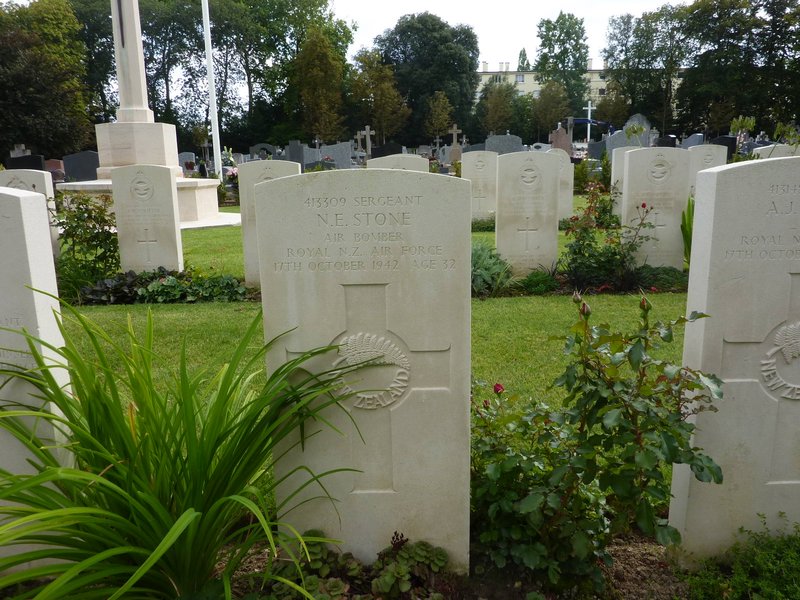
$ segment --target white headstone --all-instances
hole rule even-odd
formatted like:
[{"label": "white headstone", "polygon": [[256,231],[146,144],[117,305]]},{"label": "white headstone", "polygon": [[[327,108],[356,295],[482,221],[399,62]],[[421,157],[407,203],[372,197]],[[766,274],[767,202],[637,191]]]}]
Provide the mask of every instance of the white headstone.
[{"label": "white headstone", "polygon": [[552,153],[559,157],[560,163],[559,175],[558,208],[558,220],[571,217],[573,212],[574,166],[570,159],[570,155],[565,151],[559,148],[552,148],[546,152]]},{"label": "white headstone", "polygon": [[[360,393],[343,402],[346,411],[335,409],[325,414],[343,434],[309,424],[306,434],[321,428],[322,432],[306,440],[304,452],[298,444],[276,465],[276,479],[290,473],[295,466],[305,465],[318,473],[345,467],[361,470],[325,476],[323,485],[338,502],[335,508],[314,485],[292,501],[292,505],[312,496],[318,498],[291,511],[285,518],[301,531],[318,527],[363,561],[372,561],[395,532],[445,548],[456,570],[467,570],[469,537],[470,251],[469,183],[460,179],[410,171],[369,169],[324,172],[279,179],[256,186],[256,205],[266,338],[286,332],[267,357],[268,367],[275,368],[295,352],[329,344],[341,344],[340,353],[322,356],[313,367],[322,370],[372,354],[386,356],[387,365],[360,372],[358,380],[347,383]],[[293,490],[306,476],[296,473],[277,492],[280,499]],[[364,441],[355,430],[349,417],[355,419]]]},{"label": "white headstone", "polygon": [[621,146],[613,149],[610,156],[611,164],[611,174],[610,181],[611,187],[610,192],[614,201],[612,213],[622,218],[622,190],[624,178],[624,161],[623,154],[630,150],[640,149],[640,146]]},{"label": "white headstone", "polygon": [[0,187],[5,187],[42,193],[46,198],[50,224],[50,239],[54,257],[59,255],[59,231],[54,222],[56,214],[52,176],[51,172],[27,169],[12,169],[0,171]]},{"label": "white headstone", "polygon": [[639,261],[654,266],[668,266],[683,269],[683,239],[680,228],[682,214],[688,202],[689,154],[685,149],[660,147],[632,150],[624,153],[624,166],[621,221],[623,225],[637,226],[643,203],[650,209],[648,220],[655,226],[651,229],[645,229],[642,233],[650,238],[641,245],[638,252]]},{"label": "white headstone", "polygon": [[183,271],[183,257],[176,183],[171,168],[152,165],[133,165],[112,170],[112,186],[118,235],[121,267],[123,271],[132,270],[136,272],[151,271],[161,267],[179,271]]},{"label": "white headstone", "polygon": [[[0,297],[0,327],[18,331],[24,328],[33,336],[57,347],[63,346],[63,339],[56,323],[55,314],[59,308],[57,300],[38,291],[58,295],[53,258],[50,248],[49,222],[44,194],[0,187],[0,279],[2,286]],[[25,339],[12,331],[0,330],[0,362],[5,367],[11,366],[25,368],[34,367]],[[0,467],[13,473],[31,473],[32,469],[26,460],[28,453],[10,434],[0,428]],[[7,401],[35,403],[39,402],[34,396],[39,392],[18,378],[6,383],[0,376],[0,403]],[[51,369],[50,373],[61,386],[69,382],[64,369]],[[43,438],[54,438],[53,428],[43,423],[38,431]],[[0,546],[0,554],[7,556],[20,551],[20,547]],[[45,346],[40,348],[45,357],[55,358]]]},{"label": "white headstone", "polygon": [[494,217],[497,209],[498,163],[498,153],[489,151],[464,152],[462,159],[462,178],[472,182],[472,219],[486,219]]},{"label": "white headstone", "polygon": [[715,167],[722,166],[727,163],[727,150],[724,146],[713,144],[703,144],[689,147],[688,150],[690,154],[689,189],[690,195],[694,195],[696,185],[697,175],[700,171]]},{"label": "white headstone", "polygon": [[789,157],[798,155],[798,145],[780,144],[773,144],[773,145],[757,147],[753,151],[754,154],[760,158],[774,158]]},{"label": "white headstone", "polygon": [[424,172],[429,172],[429,161],[424,157],[411,154],[394,154],[382,157],[368,159],[366,163],[367,168],[377,168],[394,169]]},{"label": "white headstone", "polygon": [[740,527],[761,532],[760,513],[773,531],[800,520],[800,364],[797,345],[800,335],[800,274],[797,266],[800,255],[800,157],[737,163],[704,171],[698,175],[687,311],[701,311],[711,317],[686,325],[683,364],[718,375],[723,381],[723,399],[717,403],[718,412],[698,414],[693,444],[704,449],[722,468],[724,482],[720,485],[697,482],[684,466],[674,468],[669,522],[681,532],[683,548],[699,559],[719,554],[733,543]]},{"label": "white headstone", "polygon": [[521,152],[502,155],[498,158],[498,201],[496,217],[496,246],[499,254],[511,264],[514,274],[522,275],[541,267],[550,268],[558,257],[558,184],[560,160],[555,154],[536,152]]},{"label": "white headstone", "polygon": [[263,160],[258,160],[239,165],[238,169],[240,209],[244,256],[245,282],[247,286],[256,287],[260,285],[260,278],[258,258],[258,242],[256,228],[255,190],[257,184],[277,178],[300,174],[301,168],[299,164],[291,161]]}]

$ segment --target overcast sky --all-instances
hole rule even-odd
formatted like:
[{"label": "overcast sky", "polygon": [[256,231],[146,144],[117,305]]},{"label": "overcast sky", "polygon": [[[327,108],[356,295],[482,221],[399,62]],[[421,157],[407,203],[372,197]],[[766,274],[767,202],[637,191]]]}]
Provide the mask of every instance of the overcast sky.
[{"label": "overcast sky", "polygon": [[594,66],[598,66],[606,40],[606,33],[609,17],[629,13],[639,16],[646,11],[651,11],[665,4],[679,4],[662,0],[561,0],[557,1],[529,0],[497,0],[491,1],[457,0],[439,0],[435,2],[419,0],[330,0],[334,13],[349,24],[355,22],[358,26],[348,58],[362,47],[372,47],[374,38],[394,26],[402,15],[431,12],[452,26],[462,24],[471,26],[478,38],[481,61],[488,61],[490,70],[497,70],[500,62],[509,62],[512,70],[516,68],[519,52],[524,47],[532,63],[536,55],[538,44],[537,23],[544,18],[555,20],[559,12],[571,13],[583,19],[588,41],[590,58],[595,59]]}]

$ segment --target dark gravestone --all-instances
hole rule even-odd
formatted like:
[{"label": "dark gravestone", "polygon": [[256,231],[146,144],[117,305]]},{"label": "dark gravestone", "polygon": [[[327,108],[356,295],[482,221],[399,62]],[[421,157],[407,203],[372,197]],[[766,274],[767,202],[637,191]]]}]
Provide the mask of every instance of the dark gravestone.
[{"label": "dark gravestone", "polygon": [[28,169],[44,171],[46,170],[44,156],[40,155],[25,155],[21,156],[5,158],[4,162],[5,168],[10,170],[15,169]]},{"label": "dark gravestone", "polygon": [[403,147],[401,144],[394,142],[389,142],[379,147],[373,146],[372,149],[372,158],[376,158],[398,154],[403,154]]},{"label": "dark gravestone", "polygon": [[304,145],[298,140],[290,140],[287,151],[288,160],[299,163],[302,169],[304,162],[305,157],[304,154]]},{"label": "dark gravestone", "polygon": [[63,157],[65,176],[67,182],[88,181],[97,179],[97,169],[99,166],[99,156],[97,152],[93,151],[84,151]]},{"label": "dark gravestone", "polygon": [[725,146],[727,149],[727,160],[731,160],[733,156],[736,151],[736,137],[728,135],[726,136],[720,136],[710,141],[710,143]]},{"label": "dark gravestone", "polygon": [[485,143],[475,143],[477,144],[472,144],[465,148],[464,152],[470,152],[485,151],[486,147]]},{"label": "dark gravestone", "polygon": [[604,140],[594,142],[589,142],[587,150],[588,158],[599,160],[601,159],[603,153],[606,149],[606,141]]},{"label": "dark gravestone", "polygon": [[659,147],[663,147],[676,148],[677,146],[677,140],[676,136],[672,135],[668,135],[663,137],[657,138],[655,142],[655,146]]},{"label": "dark gravestone", "polygon": [[486,142],[486,151],[494,151],[501,154],[513,153],[523,151],[523,147],[521,138],[515,135],[508,134],[504,135],[496,135],[487,137]]},{"label": "dark gravestone", "polygon": [[701,133],[694,133],[684,140],[681,145],[682,148],[687,149],[704,143],[704,135]]},{"label": "dark gravestone", "polygon": [[276,147],[270,144],[264,143],[259,143],[249,148],[249,153],[252,159],[258,158],[265,159],[269,156],[274,156],[278,153]]}]

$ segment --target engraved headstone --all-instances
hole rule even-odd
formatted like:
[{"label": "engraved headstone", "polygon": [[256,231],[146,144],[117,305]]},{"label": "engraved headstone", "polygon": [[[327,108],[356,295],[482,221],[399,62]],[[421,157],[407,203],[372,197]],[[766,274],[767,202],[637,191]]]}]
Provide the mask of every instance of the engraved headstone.
[{"label": "engraved headstone", "polygon": [[553,148],[562,149],[570,158],[572,155],[572,144],[567,130],[562,127],[559,127],[549,134],[549,140]]},{"label": "engraved headstone", "polygon": [[687,205],[689,190],[689,154],[686,150],[675,148],[644,148],[623,153],[624,163],[622,197],[622,224],[636,226],[644,203],[650,210],[648,220],[654,227],[645,232],[650,239],[643,242],[637,253],[640,263],[655,266],[667,266],[682,269],[684,260],[683,249],[683,240],[680,227],[682,214]]},{"label": "engraved headstone", "polygon": [[179,165],[182,169],[185,177],[194,172],[197,167],[196,155],[192,152],[182,152],[178,154]]},{"label": "engraved headstone", "polygon": [[3,161],[6,169],[33,170],[45,171],[45,161],[43,155],[37,155],[28,154],[8,158]]},{"label": "engraved headstone", "polygon": [[298,140],[290,140],[287,151],[287,155],[289,160],[301,164],[301,169],[305,162],[305,155],[304,153],[305,145]]},{"label": "engraved headstone", "polygon": [[430,156],[432,152],[432,150],[430,146],[426,145],[420,145],[417,150],[417,155]]},{"label": "engraved headstone", "polygon": [[690,158],[689,184],[690,188],[689,191],[690,195],[694,195],[696,186],[697,175],[700,171],[715,167],[726,165],[727,150],[723,146],[712,144],[702,144],[704,145],[693,146],[689,148]]},{"label": "engraved headstone", "polygon": [[97,170],[99,166],[99,154],[95,151],[84,151],[64,156],[63,158],[66,181],[70,182],[89,181],[97,179]]},{"label": "engraved headstone", "polygon": [[334,162],[337,169],[349,169],[352,165],[351,159],[352,155],[352,142],[341,142],[341,143],[330,145],[323,145],[321,148],[321,153],[324,161],[327,157]]},{"label": "engraved headstone", "polygon": [[401,144],[394,142],[388,142],[380,146],[372,146],[371,158],[377,158],[404,153],[403,152],[403,147]]},{"label": "engraved headstone", "polygon": [[409,154],[395,154],[391,155],[368,159],[366,163],[367,168],[379,168],[407,170],[425,172],[429,171],[429,160],[420,156]]},{"label": "engraved headstone", "polygon": [[701,133],[695,133],[687,137],[681,144],[681,148],[688,149],[695,146],[704,144],[704,135]]},{"label": "engraved headstone", "polygon": [[[0,357],[0,364],[4,368],[14,367],[25,368],[34,367],[25,338],[11,330],[25,330],[32,335],[56,347],[63,346],[63,339],[56,323],[55,315],[59,309],[53,256],[49,246],[49,223],[45,198],[42,194],[16,189],[0,187],[0,279],[2,286],[0,297],[0,329]],[[0,429],[0,468],[13,473],[34,473],[27,461],[28,453],[7,430]],[[0,375],[0,403],[38,403],[38,391],[18,378],[7,382]],[[57,443],[52,427],[41,422],[37,430],[40,436]],[[56,368],[49,371],[59,385],[66,386],[69,382],[63,369]],[[0,545],[0,555],[5,556],[20,552],[22,548],[9,545]],[[45,357],[56,359],[46,347],[39,346]],[[24,569],[31,565],[19,565]]]},{"label": "engraved headstone", "polygon": [[641,149],[637,146],[623,146],[615,148],[609,156],[611,164],[610,193],[614,202],[612,213],[622,218],[622,192],[624,177],[624,159],[623,154],[630,150]]},{"label": "engraved headstone", "polygon": [[463,153],[462,149],[460,145],[456,145],[451,148],[449,157],[449,161],[451,164],[462,160]]},{"label": "engraved headstone", "polygon": [[272,180],[276,178],[301,174],[300,164],[291,161],[257,160],[238,166],[239,192],[245,275],[245,282],[247,286],[256,287],[260,285],[260,278],[258,258],[258,241],[256,227],[255,187],[259,183]]},{"label": "engraved headstone", "polygon": [[737,140],[735,136],[728,135],[724,136],[720,136],[711,140],[710,143],[724,146],[727,150],[727,155],[726,159],[731,160],[736,151]]},{"label": "engraved headstone", "polygon": [[587,142],[587,157],[594,160],[599,160],[602,158],[603,152],[606,152],[606,140],[603,140],[595,142]]},{"label": "engraved headstone", "polygon": [[486,144],[484,143],[478,143],[474,144],[470,144],[468,148],[464,151],[466,152],[481,152],[486,151]]},{"label": "engraved headstone", "polygon": [[754,149],[752,153],[761,158],[779,158],[795,156],[800,154],[798,151],[798,146],[786,144],[771,144],[773,145],[762,146]]},{"label": "engraved headstone", "polygon": [[677,142],[677,137],[673,135],[667,135],[656,139],[653,145],[656,147],[665,147],[674,148],[678,147]]},{"label": "engraved headstone", "polygon": [[559,170],[558,213],[558,219],[570,218],[573,214],[574,166],[571,161],[568,153],[558,148],[553,148],[547,152],[559,156],[560,164]]},{"label": "engraved headstone", "polygon": [[500,155],[510,153],[520,152],[523,150],[523,146],[521,138],[515,135],[505,134],[507,135],[495,135],[487,137],[485,144],[485,150],[496,152]]},{"label": "engraved headstone", "polygon": [[356,393],[325,415],[341,434],[319,424],[307,423],[304,450],[295,438],[293,447],[276,465],[275,478],[288,477],[276,490],[279,501],[309,476],[293,469],[302,464],[317,473],[343,468],[359,470],[329,474],[321,481],[336,503],[322,497],[315,484],[290,501],[293,506],[313,496],[285,517],[300,531],[315,527],[344,542],[341,547],[363,561],[372,561],[395,531],[443,547],[457,572],[468,568],[469,522],[469,393],[470,236],[469,183],[460,179],[410,171],[365,169],[316,173],[271,181],[256,187],[256,206],[266,338],[289,331],[273,346],[266,362],[274,368],[298,351],[331,344],[340,345],[339,351],[318,358],[313,368],[323,370],[362,361],[366,357],[383,357],[384,365],[363,371],[346,383]]},{"label": "engraved headstone", "polygon": [[183,271],[183,260],[182,243],[179,225],[179,213],[176,182],[170,167],[150,165],[133,165],[112,170],[112,186],[118,234],[121,267],[123,271],[132,270],[136,272],[156,270],[159,266],[178,271]]},{"label": "engraved headstone", "polygon": [[304,169],[311,168],[311,163],[321,163],[321,155],[320,150],[316,148],[312,148],[306,145],[303,145],[303,161]]},{"label": "engraved headstone", "polygon": [[486,219],[494,217],[497,209],[498,163],[498,156],[497,152],[479,151],[465,153],[462,158],[462,179],[471,181],[472,213],[472,219]]},{"label": "engraved headstone", "polygon": [[270,144],[264,143],[260,143],[254,145],[249,148],[249,153],[252,159],[265,159],[272,155],[273,159],[277,153],[277,148]]},{"label": "engraved headstone", "polygon": [[698,175],[687,310],[707,313],[711,317],[686,325],[683,364],[715,374],[723,380],[724,398],[715,403],[718,411],[697,414],[693,445],[700,447],[720,465],[725,480],[719,485],[697,482],[685,464],[674,467],[669,522],[681,532],[683,548],[697,559],[718,555],[737,540],[739,529],[763,531],[762,518],[773,532],[800,520],[800,381],[800,276],[797,265],[800,254],[800,157],[741,162],[704,171]]},{"label": "engraved headstone", "polygon": [[50,240],[54,256],[59,256],[59,231],[55,223],[56,211],[53,182],[51,174],[47,171],[29,170],[6,170],[0,172],[0,187],[4,187],[35,192],[42,194],[47,198],[48,215],[50,223]]},{"label": "engraved headstone", "polygon": [[24,156],[31,155],[31,150],[26,148],[24,144],[14,144],[13,149],[9,152],[9,156],[13,158],[18,157]]},{"label": "engraved headstone", "polygon": [[524,275],[537,268],[550,268],[558,257],[558,186],[560,159],[554,153],[520,152],[498,156],[498,194],[496,218],[496,246],[499,254],[510,263],[515,275]]}]

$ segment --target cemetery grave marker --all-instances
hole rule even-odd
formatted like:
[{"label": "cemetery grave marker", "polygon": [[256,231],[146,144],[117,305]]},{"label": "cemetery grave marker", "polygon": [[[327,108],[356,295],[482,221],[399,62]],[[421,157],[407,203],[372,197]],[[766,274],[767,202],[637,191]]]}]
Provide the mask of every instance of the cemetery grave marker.
[{"label": "cemetery grave marker", "polygon": [[479,151],[464,153],[462,160],[462,179],[471,181],[472,186],[471,193],[472,219],[488,219],[494,217],[497,209],[498,166],[498,156],[497,152]]},{"label": "cemetery grave marker", "polygon": [[507,134],[505,135],[494,135],[487,137],[485,144],[486,151],[491,151],[496,152],[501,155],[504,154],[519,152],[523,151],[523,147],[521,137],[514,135]]},{"label": "cemetery grave marker", "polygon": [[624,179],[624,153],[630,150],[641,149],[637,146],[622,146],[614,148],[609,157],[611,161],[611,175],[610,179],[611,187],[610,192],[614,201],[612,213],[622,218],[622,191]]},{"label": "cemetery grave marker", "polygon": [[[343,542],[343,548],[367,563],[385,546],[395,530],[444,548],[457,572],[468,568],[469,518],[469,336],[470,286],[469,183],[459,179],[409,171],[368,169],[316,173],[273,180],[256,186],[256,206],[266,338],[285,332],[267,358],[268,366],[280,364],[296,352],[328,344],[340,344],[339,354],[320,357],[314,367],[322,370],[371,358],[382,358],[381,366],[359,372],[346,386],[356,394],[325,415],[343,434],[322,427],[322,433],[306,439],[304,451],[297,444],[276,467],[276,479],[291,472],[295,465],[306,465],[317,473],[344,467],[362,471],[331,474],[323,483],[337,501],[338,515],[330,501],[318,498],[291,511],[291,522],[301,531],[314,527]],[[278,498],[306,478],[295,472],[278,491]],[[291,504],[320,494],[314,485]],[[355,419],[364,441],[357,434],[349,417]]]},{"label": "cemetery grave marker", "polygon": [[0,186],[20,190],[24,190],[43,194],[47,200],[48,219],[50,223],[50,238],[53,255],[57,257],[60,253],[58,228],[55,223],[56,211],[52,176],[49,172],[36,170],[6,170],[0,172]]},{"label": "cemetery grave marker", "polygon": [[574,166],[570,159],[570,155],[565,151],[559,148],[555,148],[546,151],[559,157],[560,162],[558,184],[558,220],[571,217],[573,212]]},{"label": "cemetery grave marker", "polygon": [[394,154],[391,155],[368,159],[366,163],[367,168],[380,168],[406,170],[422,172],[429,172],[429,161],[423,157],[411,154]]},{"label": "cemetery grave marker", "polygon": [[691,196],[695,195],[695,191],[697,175],[700,171],[708,169],[726,164],[727,152],[726,148],[722,146],[714,144],[705,144],[689,147],[690,157],[689,186],[689,192]]}]

